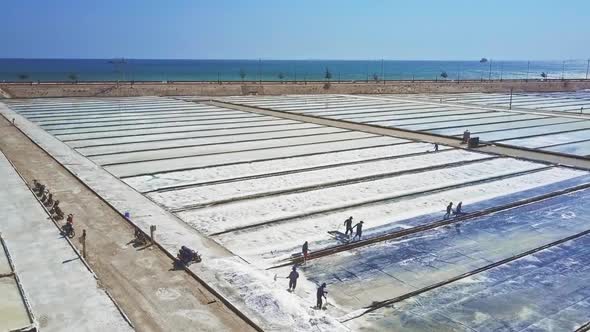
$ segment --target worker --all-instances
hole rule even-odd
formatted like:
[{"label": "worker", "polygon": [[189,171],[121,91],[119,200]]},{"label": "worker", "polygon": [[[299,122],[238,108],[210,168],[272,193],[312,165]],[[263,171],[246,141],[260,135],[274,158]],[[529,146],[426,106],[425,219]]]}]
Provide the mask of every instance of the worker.
[{"label": "worker", "polygon": [[299,276],[298,272],[296,270],[296,266],[295,264],[292,268],[292,270],[287,278],[289,279],[289,290],[290,292],[295,291],[296,286],[297,284],[297,280]]},{"label": "worker", "polygon": [[468,143],[468,142],[470,138],[470,132],[469,130],[465,130],[463,134],[462,141],[462,143]]},{"label": "worker", "polygon": [[305,241],[305,242],[302,247],[303,262],[305,263],[307,261],[309,249],[308,246],[308,241]]},{"label": "worker", "polygon": [[66,224],[63,226],[62,230],[65,236],[69,236],[72,232],[74,228],[73,225],[73,215],[71,214],[69,214],[67,218]]},{"label": "worker", "polygon": [[359,240],[361,240],[362,232],[362,227],[364,222],[362,221],[361,221],[355,225],[356,230],[356,234],[355,235],[353,238],[353,240],[357,238],[357,236]]},{"label": "worker", "polygon": [[462,202],[459,202],[456,207],[456,209],[454,213],[456,215],[461,215],[463,213],[462,210]]},{"label": "worker", "polygon": [[326,283],[323,283],[317,290],[316,296],[317,298],[317,309],[322,309],[323,307],[323,299],[321,298],[327,299],[326,294],[329,293],[325,290],[326,286]]},{"label": "worker", "polygon": [[453,204],[451,201],[446,208],[446,213],[443,218],[444,219],[446,219],[450,217],[452,213],[452,208]]},{"label": "worker", "polygon": [[353,217],[351,216],[343,222],[346,228],[345,233],[346,237],[347,235],[348,237],[349,231],[351,236],[353,234],[353,230],[352,225]]}]

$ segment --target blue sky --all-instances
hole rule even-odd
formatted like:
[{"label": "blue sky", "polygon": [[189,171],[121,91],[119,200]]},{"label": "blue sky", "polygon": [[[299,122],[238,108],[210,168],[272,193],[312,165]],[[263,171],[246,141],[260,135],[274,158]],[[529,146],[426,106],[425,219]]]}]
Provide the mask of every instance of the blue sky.
[{"label": "blue sky", "polygon": [[119,57],[136,58],[227,59],[347,59],[469,60],[484,57],[509,60],[587,59],[590,55],[590,1],[586,0],[495,0],[416,0],[412,1],[378,0],[266,0],[253,1],[207,0],[96,0],[6,0],[0,7],[0,57],[105,58]]}]

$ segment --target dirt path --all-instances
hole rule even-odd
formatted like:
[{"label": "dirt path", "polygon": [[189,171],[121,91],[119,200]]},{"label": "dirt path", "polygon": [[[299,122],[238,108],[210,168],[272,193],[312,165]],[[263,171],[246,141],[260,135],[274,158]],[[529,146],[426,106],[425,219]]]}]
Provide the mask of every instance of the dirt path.
[{"label": "dirt path", "polygon": [[47,185],[66,213],[73,213],[75,217],[75,224],[78,235],[85,229],[87,230],[87,246],[88,260],[103,286],[108,290],[139,331],[249,331],[254,330],[218,300],[193,278],[183,271],[172,271],[172,260],[156,247],[141,249],[134,248],[130,242],[133,237],[133,230],[130,224],[87,188],[82,183],[8,122],[4,117],[0,117],[0,149],[29,183],[36,179]]}]

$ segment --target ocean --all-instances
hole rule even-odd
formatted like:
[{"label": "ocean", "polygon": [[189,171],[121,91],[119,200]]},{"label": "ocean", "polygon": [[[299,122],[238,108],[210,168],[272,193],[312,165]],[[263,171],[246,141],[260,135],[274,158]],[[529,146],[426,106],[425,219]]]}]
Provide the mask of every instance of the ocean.
[{"label": "ocean", "polygon": [[574,78],[581,79],[588,78],[588,60],[548,61],[497,61],[492,59],[486,62],[474,61],[435,61],[365,60],[159,60],[137,59],[0,59],[0,82],[37,81],[45,82],[56,81],[233,81],[312,81],[325,80],[328,71],[332,81],[402,80],[455,80],[542,79],[541,74],[545,73],[549,79]]}]

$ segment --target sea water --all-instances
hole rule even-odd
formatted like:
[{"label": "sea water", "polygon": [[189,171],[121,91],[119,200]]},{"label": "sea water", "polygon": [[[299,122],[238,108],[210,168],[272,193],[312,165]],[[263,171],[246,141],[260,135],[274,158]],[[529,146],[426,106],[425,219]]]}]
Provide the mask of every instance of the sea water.
[{"label": "sea water", "polygon": [[486,62],[477,61],[413,61],[391,60],[166,60],[118,59],[0,59],[0,82],[25,81],[147,81],[315,81],[328,79],[332,81],[414,80],[459,80],[542,79],[541,74],[546,73],[549,79],[574,78],[588,78],[588,60],[550,61],[497,61],[492,59]]}]

